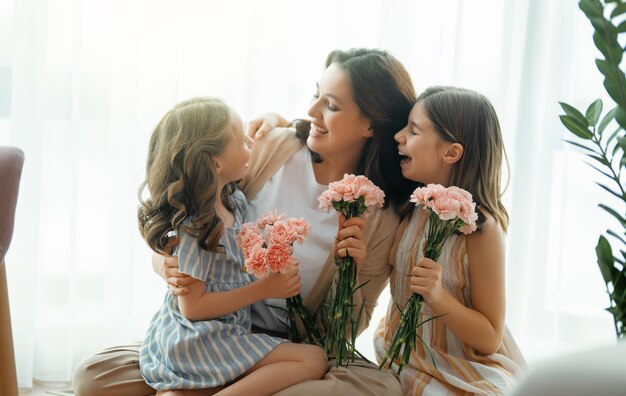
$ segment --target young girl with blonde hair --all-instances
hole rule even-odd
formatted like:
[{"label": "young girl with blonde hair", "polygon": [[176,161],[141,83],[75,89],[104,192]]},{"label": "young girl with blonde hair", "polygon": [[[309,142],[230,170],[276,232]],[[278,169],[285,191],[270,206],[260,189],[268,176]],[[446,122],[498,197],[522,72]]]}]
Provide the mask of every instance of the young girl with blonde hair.
[{"label": "young girl with blonde hair", "polygon": [[501,200],[500,175],[504,149],[499,123],[493,107],[484,96],[469,90],[451,87],[432,87],[420,95],[409,116],[408,125],[396,134],[403,177],[426,185],[431,183],[462,188],[472,194],[479,215],[478,230],[469,235],[455,234],[446,241],[437,262],[424,258],[423,250],[429,224],[427,212],[418,207],[401,222],[390,254],[393,270],[390,277],[392,297],[386,315],[380,323],[375,336],[376,357],[382,362],[399,325],[400,311],[412,293],[422,294],[424,304],[418,323],[434,316],[441,316],[417,328],[418,341],[416,349],[412,351],[408,364],[399,375],[406,395],[487,394],[502,394],[509,390],[525,365],[523,358],[505,324],[505,234],[509,219]]},{"label": "young girl with blonde hair", "polygon": [[175,232],[179,239],[175,252],[179,259],[180,271],[194,278],[187,294],[178,297],[168,292],[162,306],[153,318],[140,351],[140,367],[143,378],[160,395],[200,394],[241,395],[268,395],[301,381],[321,379],[329,366],[322,349],[312,345],[293,344],[269,335],[251,333],[250,304],[269,298],[288,298],[300,293],[300,277],[297,269],[284,274],[276,273],[254,282],[252,276],[243,270],[243,255],[234,238],[245,217],[247,203],[242,192],[234,188],[234,182],[242,178],[246,172],[251,140],[244,135],[242,122],[238,115],[223,102],[215,98],[195,98],[179,104],[162,118],[150,139],[146,178],[140,189],[140,194],[147,186],[149,197],[141,202],[138,215],[141,234],[152,249],[161,254],[169,254],[170,236]]}]

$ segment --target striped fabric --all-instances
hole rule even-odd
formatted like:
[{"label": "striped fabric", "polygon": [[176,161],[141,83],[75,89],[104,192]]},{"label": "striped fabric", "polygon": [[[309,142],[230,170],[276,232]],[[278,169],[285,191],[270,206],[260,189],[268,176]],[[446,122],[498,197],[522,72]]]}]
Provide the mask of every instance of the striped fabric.
[{"label": "striped fabric", "polygon": [[[156,390],[210,388],[226,384],[236,379],[262,359],[278,345],[286,340],[262,334],[251,334],[250,306],[216,319],[205,321],[190,321],[181,315],[177,298],[168,292],[161,308],[153,317],[140,351],[140,366],[142,375],[147,383]],[[242,192],[236,191],[232,198],[236,206],[234,227],[225,229],[220,243],[224,248],[224,252],[207,252],[199,247],[196,239],[181,231],[178,252],[180,272],[188,274],[197,279],[206,279],[205,288],[207,292],[227,291],[244,286],[253,281],[252,276],[243,271],[243,256],[237,244],[235,236],[245,217],[246,202]]]},{"label": "striped fabric", "polygon": [[[436,363],[435,367],[428,352],[419,341],[416,349],[412,352],[409,364],[404,369],[399,376],[406,395],[457,395],[470,394],[497,395],[506,393],[513,385],[526,366],[525,362],[507,327],[498,353],[484,355],[466,345],[447,328],[442,321],[435,319],[418,328],[418,334],[429,347]],[[400,224],[390,256],[394,267],[390,280],[392,298],[389,304],[386,315],[380,322],[375,334],[374,341],[377,358],[382,361],[398,326],[400,315],[395,303],[405,304],[411,293],[406,275],[416,261],[423,256],[421,248],[425,235],[428,217],[425,210],[416,209],[411,218],[406,219]],[[453,235],[445,244],[438,262],[442,267],[442,284],[452,295],[466,306],[471,307],[468,261],[466,250],[466,236]],[[419,322],[434,314],[428,305],[424,304]]]}]

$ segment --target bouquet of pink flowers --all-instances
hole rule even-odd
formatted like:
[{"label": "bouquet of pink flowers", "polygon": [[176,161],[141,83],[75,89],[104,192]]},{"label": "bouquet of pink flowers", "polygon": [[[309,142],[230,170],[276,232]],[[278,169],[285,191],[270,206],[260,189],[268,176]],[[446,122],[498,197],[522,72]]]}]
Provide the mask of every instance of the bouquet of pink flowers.
[{"label": "bouquet of pink flowers", "polygon": [[[478,218],[475,204],[470,193],[460,188],[453,186],[446,188],[437,184],[430,184],[425,187],[417,188],[411,196],[411,200],[416,206],[423,205],[423,210],[428,210],[428,229],[424,251],[424,257],[436,261],[440,256],[444,243],[454,233],[459,231],[465,234],[469,234],[476,230],[476,222]],[[438,317],[432,317],[419,323],[423,300],[421,295],[413,293],[400,316],[399,325],[391,344],[380,367],[381,369],[388,360],[390,369],[395,361],[398,366],[398,375],[409,361],[411,352],[416,346],[417,328],[423,324]]]},{"label": "bouquet of pink flowers", "polygon": [[[255,223],[243,223],[237,236],[237,240],[243,251],[245,270],[260,279],[272,272],[286,272],[298,264],[292,255],[294,242],[302,243],[308,235],[310,227],[308,222],[302,218],[288,218],[283,214],[278,214],[275,210],[267,213]],[[320,335],[308,311],[302,302],[302,297],[298,296],[286,298],[287,326],[292,341],[302,341],[298,334],[296,322],[296,318],[300,318],[304,326],[308,343],[320,343]]]},{"label": "bouquet of pink flowers", "polygon": [[[325,351],[329,354],[334,352],[337,366],[354,361],[355,347],[355,340],[364,305],[362,303],[356,315],[353,299],[353,294],[361,285],[356,288],[356,277],[357,271],[354,259],[348,255],[344,258],[336,257],[337,272],[335,276],[335,289],[331,288],[329,309],[327,315],[328,324],[325,345]],[[328,190],[324,191],[318,199],[320,209],[327,211],[333,208],[340,213],[347,219],[360,216],[371,206],[383,207],[385,193],[366,177],[346,174],[341,181],[330,183]],[[348,323],[351,330],[351,337],[348,339]]]}]

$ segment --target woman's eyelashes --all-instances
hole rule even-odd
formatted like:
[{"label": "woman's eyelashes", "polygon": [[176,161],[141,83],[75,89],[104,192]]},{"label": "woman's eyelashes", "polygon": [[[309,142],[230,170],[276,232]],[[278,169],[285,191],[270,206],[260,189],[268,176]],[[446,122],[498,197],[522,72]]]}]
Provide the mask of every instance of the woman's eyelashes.
[{"label": "woman's eyelashes", "polygon": [[[329,102],[326,99],[327,104],[326,108],[327,107],[329,111],[335,112],[340,110],[338,107],[334,106]],[[316,93],[312,96],[313,100],[314,101],[315,101],[319,100],[320,96],[319,93]]]}]

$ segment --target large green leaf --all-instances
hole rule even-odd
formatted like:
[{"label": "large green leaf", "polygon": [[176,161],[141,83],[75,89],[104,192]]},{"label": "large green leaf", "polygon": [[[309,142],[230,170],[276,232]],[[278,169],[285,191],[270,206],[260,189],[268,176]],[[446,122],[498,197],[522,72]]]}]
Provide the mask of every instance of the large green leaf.
[{"label": "large green leaf", "polygon": [[588,127],[580,123],[573,118],[567,115],[562,115],[558,117],[560,117],[561,121],[566,128],[580,138],[588,140],[592,138],[593,134],[588,130]]},{"label": "large green leaf", "polygon": [[615,107],[606,114],[601,121],[597,130],[599,134],[602,134],[605,129],[610,122],[614,119],[614,115],[617,110],[618,107]]},{"label": "large green leaf", "polygon": [[612,270],[614,261],[612,252],[611,247],[609,243],[605,237],[601,235],[599,238],[596,248],[596,252],[597,260],[601,273],[606,284],[612,283]]},{"label": "large green leaf", "polygon": [[603,105],[601,99],[596,99],[588,108],[586,111],[585,117],[588,122],[588,125],[593,126],[597,124],[599,118],[602,111]]},{"label": "large green leaf", "polygon": [[585,127],[587,127],[593,124],[589,124],[587,119],[579,110],[568,104],[564,102],[559,102],[562,108],[568,116],[572,118],[579,123]]},{"label": "large green leaf", "polygon": [[616,29],[618,33],[622,33],[626,32],[626,20],[624,21],[623,21],[618,25]]},{"label": "large green leaf", "polygon": [[616,27],[608,20],[603,17],[588,17],[595,30],[593,37],[594,43],[596,46],[604,56],[606,60],[613,64],[620,64],[622,57],[622,51],[617,38],[618,33]]},{"label": "large green leaf", "polygon": [[[615,118],[618,123],[622,128],[626,129],[626,109],[625,111],[626,104],[623,108],[621,104],[617,109],[615,114]],[[626,84],[626,81],[623,82]]]},{"label": "large green leaf", "polygon": [[611,98],[621,107],[626,107],[626,78],[623,73],[619,68],[618,64],[608,62],[607,60],[596,59],[596,64],[601,73],[605,76],[604,85]]},{"label": "large green leaf", "polygon": [[601,3],[597,0],[581,0],[579,3],[579,8],[585,13],[588,18],[593,17],[601,17],[603,14],[603,8]]}]

